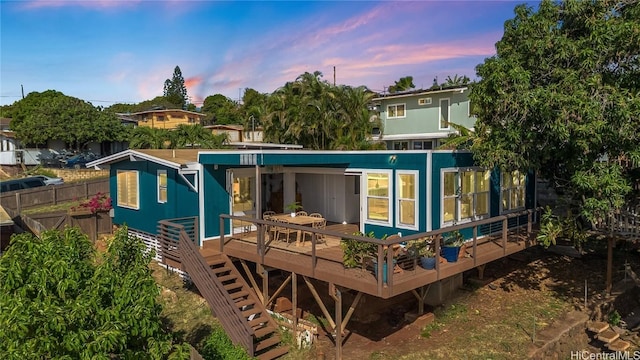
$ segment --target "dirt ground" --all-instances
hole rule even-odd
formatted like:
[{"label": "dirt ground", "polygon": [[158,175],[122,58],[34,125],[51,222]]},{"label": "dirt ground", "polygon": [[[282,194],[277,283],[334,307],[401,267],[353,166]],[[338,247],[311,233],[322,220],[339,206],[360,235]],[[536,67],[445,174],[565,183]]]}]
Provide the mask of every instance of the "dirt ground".
[{"label": "dirt ground", "polygon": [[[509,258],[488,264],[484,276],[492,280],[484,285],[471,285],[465,280],[465,285],[449,302],[432,310],[436,319],[430,322],[428,317],[411,323],[404,320],[404,312],[417,310],[417,304],[410,301],[381,312],[377,321],[367,323],[351,322],[342,353],[344,359],[502,359],[527,358],[531,353],[534,341],[539,344],[536,334],[559,332],[563,326],[564,314],[573,310],[580,310],[590,318],[598,317],[601,321],[613,308],[623,316],[640,307],[640,292],[633,290],[620,296],[607,299],[603,296],[606,276],[606,251],[598,251],[578,259],[555,254],[536,247],[517,259]],[[587,350],[593,352],[602,352],[601,348],[591,340],[586,331],[577,331],[558,342],[554,358],[570,358],[570,351]],[[640,258],[636,250],[624,251],[618,247],[614,255],[615,263],[614,284],[624,282],[623,263],[628,262],[636,272],[640,274]],[[336,359],[336,351],[330,335],[322,334],[311,354],[319,359]],[[292,353],[290,358],[309,358],[300,353]],[[587,307],[585,311],[585,280],[587,287]],[[471,271],[465,278],[477,275]],[[634,349],[640,349],[637,342]]]}]

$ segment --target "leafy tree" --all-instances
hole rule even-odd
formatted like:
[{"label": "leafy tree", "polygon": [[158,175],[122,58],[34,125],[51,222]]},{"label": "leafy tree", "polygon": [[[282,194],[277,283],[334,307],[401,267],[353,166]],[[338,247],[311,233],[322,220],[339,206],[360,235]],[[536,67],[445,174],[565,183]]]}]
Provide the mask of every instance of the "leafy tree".
[{"label": "leafy tree", "polygon": [[413,77],[411,76],[401,77],[398,81],[394,81],[394,85],[389,86],[388,91],[391,93],[393,93],[405,91],[415,88],[415,86],[413,82]]},{"label": "leafy tree", "polygon": [[216,95],[207,96],[204,101],[201,111],[208,115],[204,122],[207,125],[214,124],[240,124],[241,120],[239,116],[238,107],[235,102],[221,94],[214,94]]},{"label": "leafy tree", "polygon": [[578,209],[574,212],[592,220],[622,206],[631,190],[631,184],[639,182],[638,172],[633,171],[640,162],[640,2],[611,0],[595,1],[568,0],[563,2],[542,1],[537,11],[524,5],[515,7],[515,17],[506,22],[502,39],[496,44],[497,54],[477,67],[477,74],[481,79],[472,89],[470,99],[478,118],[475,128],[478,139],[472,146],[476,159],[485,166],[507,169],[534,169],[556,189],[570,197]]},{"label": "leafy tree", "polygon": [[7,359],[68,358],[92,358],[107,359],[118,358],[143,359],[188,358],[188,349],[183,345],[173,345],[170,336],[164,329],[160,318],[159,289],[148,266],[152,254],[145,252],[145,245],[137,238],[128,236],[126,227],[117,231],[105,254],[97,254],[88,238],[76,228],[67,228],[63,231],[52,230],[44,232],[40,239],[26,233],[14,236],[10,246],[0,259],[0,324],[0,353]]},{"label": "leafy tree", "polygon": [[101,111],[89,103],[53,90],[48,90],[41,93],[33,92],[23,99],[13,104],[9,114],[12,119],[10,126],[16,133],[17,138],[27,145],[44,145],[49,140],[60,140],[77,150],[81,150],[90,142],[98,142],[120,140],[126,132],[123,126],[113,114],[107,111]]},{"label": "leafy tree", "polygon": [[164,97],[166,97],[169,102],[180,108],[184,108],[187,102],[188,98],[187,91],[182,73],[178,65],[174,68],[173,78],[165,80],[164,87]]}]

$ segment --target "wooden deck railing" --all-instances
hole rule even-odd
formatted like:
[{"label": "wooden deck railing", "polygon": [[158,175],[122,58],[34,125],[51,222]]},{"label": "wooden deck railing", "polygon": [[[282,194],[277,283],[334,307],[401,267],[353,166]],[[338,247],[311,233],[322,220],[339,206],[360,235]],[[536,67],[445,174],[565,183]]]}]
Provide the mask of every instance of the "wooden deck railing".
[{"label": "wooden deck railing", "polygon": [[631,239],[640,239],[640,206],[636,206],[635,208],[631,208],[631,207],[613,212],[606,218],[596,224],[596,228],[601,231]]},{"label": "wooden deck railing", "polygon": [[[388,266],[378,266],[376,272],[378,295],[383,293],[383,287],[388,287],[392,293],[394,275],[393,252],[384,250],[397,244],[413,240],[429,238],[434,240],[435,253],[439,255],[442,244],[442,234],[457,230],[461,231],[470,229],[472,236],[467,242],[467,248],[471,244],[473,264],[474,267],[481,265],[476,256],[479,238],[486,236],[499,239],[503,252],[503,256],[507,255],[507,245],[509,233],[518,231],[530,238],[532,231],[533,225],[539,218],[539,214],[542,209],[538,208],[499,216],[487,219],[451,226],[432,231],[399,237],[388,238],[384,240],[320,229],[312,229],[308,227],[291,224],[276,223],[272,221],[240,216],[236,216],[225,214],[220,214],[220,224],[221,234],[219,244],[220,251],[224,252],[225,241],[230,239],[224,235],[227,220],[236,220],[254,224],[257,229],[257,238],[256,249],[260,264],[264,265],[264,259],[270,245],[266,238],[266,229],[270,226],[285,226],[294,230],[300,230],[311,234],[311,271],[313,276],[316,270],[317,262],[317,256],[318,234],[345,239],[350,239],[377,244],[378,248],[377,255],[377,264],[385,264]],[[442,279],[441,274],[440,263],[436,260],[436,269],[437,279]],[[382,271],[387,270],[386,283],[383,283]]]},{"label": "wooden deck railing", "polygon": [[228,292],[224,291],[224,287],[218,278],[214,275],[199,251],[199,247],[195,245],[190,235],[182,229],[179,233],[179,250],[184,267],[202,295],[207,301],[212,311],[216,317],[221,323],[225,331],[233,342],[242,346],[247,350],[250,356],[254,356],[253,331],[248,325],[245,318],[234,302]]},{"label": "wooden deck railing", "polygon": [[184,217],[186,218],[181,218],[162,220],[158,222],[158,228],[159,256],[163,264],[173,266],[173,264],[167,264],[167,261],[171,261],[178,264],[181,263],[180,255],[178,248],[179,239],[183,231],[191,242],[199,242],[198,221],[198,217]]}]

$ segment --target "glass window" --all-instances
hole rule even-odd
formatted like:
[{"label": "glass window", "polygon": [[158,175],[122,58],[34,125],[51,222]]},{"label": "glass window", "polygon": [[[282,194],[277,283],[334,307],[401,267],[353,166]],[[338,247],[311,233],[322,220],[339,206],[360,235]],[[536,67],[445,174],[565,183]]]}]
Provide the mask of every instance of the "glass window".
[{"label": "glass window", "polygon": [[399,171],[397,175],[396,188],[397,186],[397,202],[398,200],[397,213],[398,225],[411,228],[418,228],[417,217],[418,208],[417,210],[417,172],[401,172]]},{"label": "glass window", "polygon": [[442,218],[442,223],[455,223],[459,221],[468,221],[475,220],[489,215],[489,189],[490,175],[489,171],[484,171],[472,169],[458,170],[447,171],[443,173],[443,186],[442,195],[443,199]]},{"label": "glass window", "polygon": [[450,128],[449,120],[449,114],[450,108],[449,103],[449,99],[441,99],[440,102],[440,118],[439,125],[441,130],[445,130]]},{"label": "glass window", "polygon": [[158,200],[159,203],[166,203],[167,201],[167,171],[165,170],[158,170],[157,172]]},{"label": "glass window", "polygon": [[390,173],[367,173],[367,219],[377,221],[389,222],[390,203],[389,194]]},{"label": "glass window", "polygon": [[525,174],[518,171],[512,172],[503,172],[502,177],[501,191],[502,199],[502,211],[510,211],[525,208],[525,187],[526,181]]},{"label": "glass window", "polygon": [[134,170],[117,170],[117,206],[138,209],[139,207],[139,196],[138,171]]},{"label": "glass window", "polygon": [[405,104],[394,104],[392,105],[388,105],[387,108],[387,118],[404,118],[405,116]]},{"label": "glass window", "polygon": [[408,150],[408,141],[395,141],[393,144],[393,149],[396,150]]}]

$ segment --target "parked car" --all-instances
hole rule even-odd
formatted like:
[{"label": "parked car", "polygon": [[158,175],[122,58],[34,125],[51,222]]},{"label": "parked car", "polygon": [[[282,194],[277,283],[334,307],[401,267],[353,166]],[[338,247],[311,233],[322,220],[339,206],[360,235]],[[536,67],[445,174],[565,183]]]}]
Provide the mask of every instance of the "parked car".
[{"label": "parked car", "polygon": [[63,167],[79,169],[85,167],[86,164],[99,158],[94,153],[81,153],[68,158],[62,161],[62,165]]},{"label": "parked car", "polygon": [[42,179],[45,183],[47,185],[57,185],[64,184],[64,179],[60,177],[51,177],[43,175],[36,175],[35,177]]},{"label": "parked car", "polygon": [[0,192],[14,191],[44,186],[46,186],[45,182],[41,178],[35,177],[28,177],[26,178],[18,179],[3,181],[0,184]]}]

